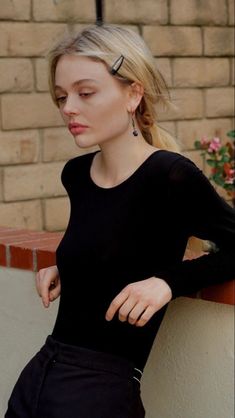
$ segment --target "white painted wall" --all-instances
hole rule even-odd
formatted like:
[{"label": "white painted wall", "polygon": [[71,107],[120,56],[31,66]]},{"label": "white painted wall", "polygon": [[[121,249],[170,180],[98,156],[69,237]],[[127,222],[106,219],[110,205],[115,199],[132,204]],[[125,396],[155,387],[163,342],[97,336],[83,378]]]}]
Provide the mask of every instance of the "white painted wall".
[{"label": "white painted wall", "polygon": [[0,418],[4,418],[4,414],[6,410],[7,402],[16,379],[24,366],[29,360],[40,348],[44,343],[47,336],[50,332],[52,328],[58,307],[58,299],[53,303],[49,309],[43,307],[41,300],[36,292],[35,281],[35,273],[23,270],[4,268],[0,268]]},{"label": "white painted wall", "polygon": [[[170,303],[160,330],[157,336],[145,370],[142,382],[142,397],[146,412],[146,418],[234,418],[233,396],[234,392],[234,342],[233,338],[234,324],[233,306],[185,298],[180,298]],[[0,380],[0,418],[3,418],[9,396],[18,375],[26,363],[44,343],[47,335],[51,333],[58,307],[58,301],[54,302],[49,309],[43,308],[41,301],[36,292],[34,277],[34,273],[16,269],[0,268]]]},{"label": "white painted wall", "polygon": [[147,411],[146,418],[234,418],[234,306],[187,298],[180,298],[171,302],[156,339],[146,367],[142,387],[144,403]]}]

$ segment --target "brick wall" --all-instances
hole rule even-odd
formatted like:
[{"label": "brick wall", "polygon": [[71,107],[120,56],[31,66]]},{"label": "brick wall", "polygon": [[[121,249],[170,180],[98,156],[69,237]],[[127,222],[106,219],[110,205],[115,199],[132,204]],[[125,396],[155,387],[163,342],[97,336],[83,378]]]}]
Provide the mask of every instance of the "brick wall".
[{"label": "brick wall", "polygon": [[[95,9],[94,0],[1,0],[0,15],[0,206],[0,225],[38,230],[58,231],[64,229],[67,223],[69,208],[68,200],[60,181],[60,173],[66,160],[83,152],[76,147],[71,136],[66,130],[56,108],[52,103],[48,91],[45,55],[53,42],[67,30],[80,28],[94,22]],[[199,153],[193,150],[193,141],[204,134],[210,136],[216,134],[224,138],[232,126],[234,79],[232,79],[234,61],[233,56],[233,29],[234,21],[233,0],[206,0],[202,2],[197,0],[105,0],[105,21],[127,25],[137,31],[143,36],[156,58],[156,62],[166,79],[172,92],[172,97],[178,108],[166,114],[161,112],[159,116],[159,123],[168,129],[182,141],[185,153],[203,168]]]}]

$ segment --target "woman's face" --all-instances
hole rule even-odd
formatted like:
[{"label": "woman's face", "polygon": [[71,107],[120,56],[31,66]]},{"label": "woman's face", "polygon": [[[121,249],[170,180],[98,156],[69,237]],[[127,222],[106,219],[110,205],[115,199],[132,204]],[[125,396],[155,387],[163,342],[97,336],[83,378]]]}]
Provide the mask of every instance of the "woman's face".
[{"label": "woman's face", "polygon": [[99,144],[131,134],[130,115],[129,113],[131,104],[130,100],[130,86],[123,85],[114,78],[108,71],[105,65],[101,62],[97,62],[82,56],[65,55],[60,58],[57,65],[55,75],[55,93],[61,114],[64,121],[69,128],[75,139],[76,144],[80,147],[88,147]]}]

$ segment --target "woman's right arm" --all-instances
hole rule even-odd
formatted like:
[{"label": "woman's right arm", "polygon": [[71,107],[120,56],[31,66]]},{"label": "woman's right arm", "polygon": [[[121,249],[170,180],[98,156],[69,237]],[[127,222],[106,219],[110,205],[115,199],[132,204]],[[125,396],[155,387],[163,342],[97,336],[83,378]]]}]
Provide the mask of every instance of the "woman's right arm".
[{"label": "woman's right arm", "polygon": [[45,268],[41,269],[40,269],[36,275],[36,288],[39,295],[42,299],[42,300],[44,307],[48,308],[50,304],[50,302],[54,301],[60,294],[61,290],[61,284],[58,269],[56,265]]}]

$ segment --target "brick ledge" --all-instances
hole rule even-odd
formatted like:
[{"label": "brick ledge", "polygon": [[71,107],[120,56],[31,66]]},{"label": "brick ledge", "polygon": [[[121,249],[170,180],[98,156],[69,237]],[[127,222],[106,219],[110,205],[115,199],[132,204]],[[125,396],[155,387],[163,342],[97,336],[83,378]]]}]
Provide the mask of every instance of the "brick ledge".
[{"label": "brick ledge", "polygon": [[[32,231],[21,229],[0,227],[0,266],[16,268],[33,271],[36,272],[42,268],[56,264],[55,253],[56,249],[63,236],[64,233],[59,232]],[[227,304],[234,305],[235,303],[235,280],[203,289],[195,295],[190,295],[190,297]]]},{"label": "brick ledge", "polygon": [[55,251],[64,233],[58,232],[32,231],[21,229],[8,228],[0,227],[0,265],[2,266],[30,270],[35,272],[42,268],[55,264]]}]

